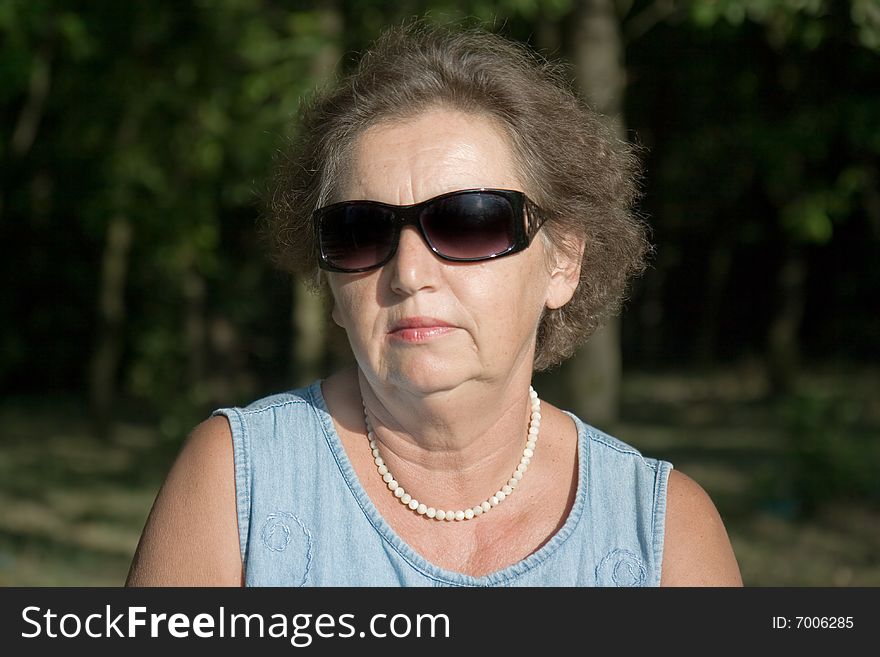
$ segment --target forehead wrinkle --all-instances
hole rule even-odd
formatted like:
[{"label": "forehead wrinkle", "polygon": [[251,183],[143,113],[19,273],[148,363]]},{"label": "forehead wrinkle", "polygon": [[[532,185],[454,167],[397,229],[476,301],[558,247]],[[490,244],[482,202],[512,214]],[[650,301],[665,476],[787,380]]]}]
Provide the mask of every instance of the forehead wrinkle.
[{"label": "forehead wrinkle", "polygon": [[412,204],[450,191],[479,187],[501,187],[522,189],[521,176],[506,132],[486,117],[441,111],[436,113],[430,112],[405,122],[377,124],[367,129],[355,143],[352,154],[352,174],[344,198],[360,198],[398,204]]},{"label": "forehead wrinkle", "polygon": [[[401,205],[406,205],[422,201],[444,192],[464,188],[459,177],[462,171],[485,169],[489,158],[482,157],[479,149],[468,143],[458,143],[451,147],[444,145],[423,145],[407,155],[405,161],[397,158],[390,148],[384,149],[379,157],[368,162],[362,157],[358,157],[358,175],[355,187],[357,191],[373,199],[380,193],[384,198],[374,199]],[[393,181],[393,187],[389,188],[388,181]],[[466,187],[474,186],[467,183]]]}]

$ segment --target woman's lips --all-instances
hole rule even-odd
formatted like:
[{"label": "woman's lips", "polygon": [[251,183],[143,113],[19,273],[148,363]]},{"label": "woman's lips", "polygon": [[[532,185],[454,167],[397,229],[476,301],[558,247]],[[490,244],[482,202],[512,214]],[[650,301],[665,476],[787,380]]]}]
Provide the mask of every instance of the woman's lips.
[{"label": "woman's lips", "polygon": [[394,339],[410,343],[424,342],[444,335],[456,329],[456,327],[442,320],[428,317],[414,317],[401,320],[395,323],[389,332],[389,336]]}]

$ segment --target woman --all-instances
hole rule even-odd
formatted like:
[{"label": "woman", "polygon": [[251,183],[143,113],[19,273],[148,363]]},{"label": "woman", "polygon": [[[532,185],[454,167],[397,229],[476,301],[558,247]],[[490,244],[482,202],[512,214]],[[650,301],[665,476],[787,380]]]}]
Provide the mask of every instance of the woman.
[{"label": "woman", "polygon": [[740,585],[739,571],[721,520],[705,492],[690,479],[545,402],[529,389],[533,373],[566,359],[619,303],[628,278],[643,266],[645,231],[632,214],[637,166],[627,146],[611,139],[597,116],[578,101],[555,71],[524,49],[492,34],[413,25],[387,31],[348,78],[318,97],[305,112],[301,138],[281,164],[272,197],[272,231],[282,265],[330,288],[334,319],[347,333],[357,366],[302,389],[269,397],[242,409],[221,409],[194,430],[165,482],[150,515],[129,576],[132,585]]}]

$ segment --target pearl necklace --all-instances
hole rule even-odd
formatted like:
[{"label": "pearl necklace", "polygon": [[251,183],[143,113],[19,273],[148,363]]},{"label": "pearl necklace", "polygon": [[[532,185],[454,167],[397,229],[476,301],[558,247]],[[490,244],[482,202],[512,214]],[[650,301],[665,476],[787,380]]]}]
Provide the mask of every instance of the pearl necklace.
[{"label": "pearl necklace", "polygon": [[413,498],[398,482],[389,471],[380,454],[373,429],[364,404],[364,414],[368,440],[379,473],[388,488],[401,503],[417,513],[430,519],[452,521],[468,520],[486,513],[509,497],[522,478],[533,456],[539,432],[541,419],[540,408],[540,400],[535,390],[530,386],[529,392],[531,405],[531,413],[526,446],[519,464],[506,484],[492,496],[474,507],[463,510],[443,510],[428,506]]}]

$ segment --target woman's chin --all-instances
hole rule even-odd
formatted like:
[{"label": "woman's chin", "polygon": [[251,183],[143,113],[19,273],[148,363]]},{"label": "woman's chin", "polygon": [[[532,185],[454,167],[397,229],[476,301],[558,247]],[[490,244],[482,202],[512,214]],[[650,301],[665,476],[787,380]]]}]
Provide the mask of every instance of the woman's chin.
[{"label": "woman's chin", "polygon": [[409,359],[405,362],[397,363],[395,367],[386,369],[385,381],[393,386],[417,395],[427,395],[451,390],[475,378],[478,374],[477,370],[462,363],[458,365],[448,360],[433,361],[429,359],[420,359],[414,362]]}]

